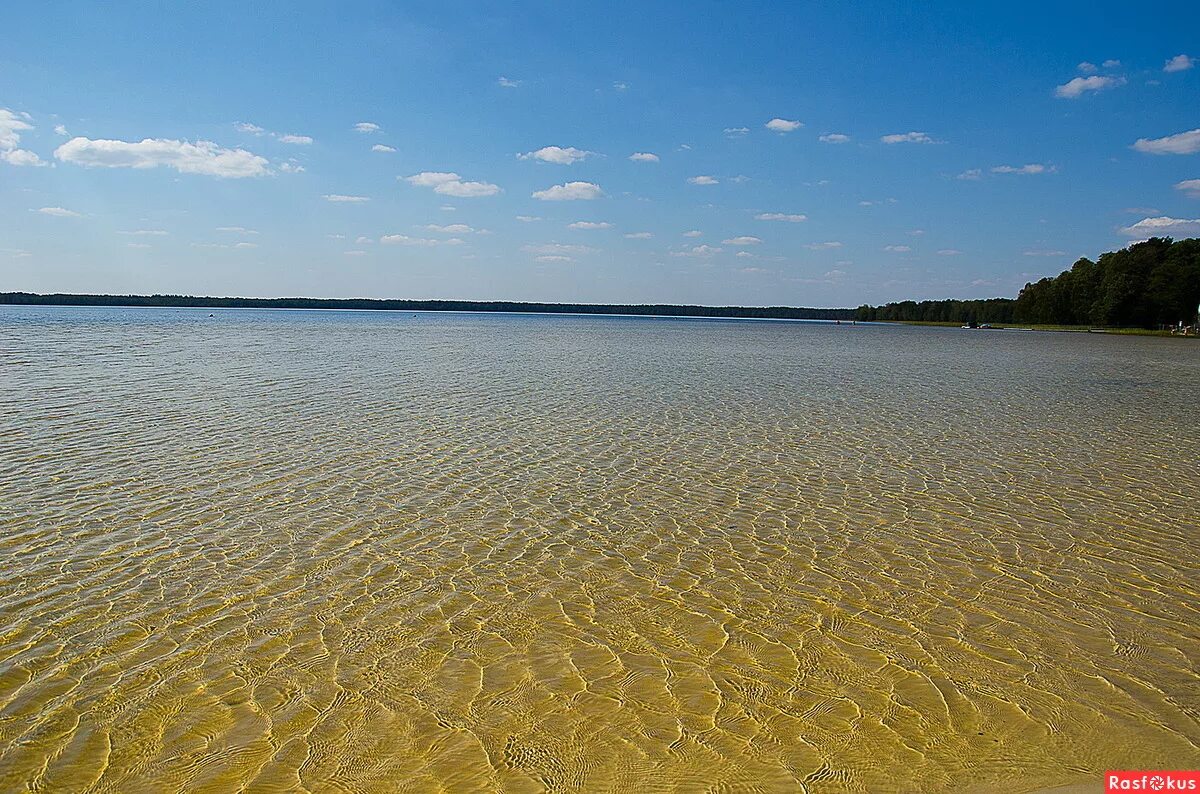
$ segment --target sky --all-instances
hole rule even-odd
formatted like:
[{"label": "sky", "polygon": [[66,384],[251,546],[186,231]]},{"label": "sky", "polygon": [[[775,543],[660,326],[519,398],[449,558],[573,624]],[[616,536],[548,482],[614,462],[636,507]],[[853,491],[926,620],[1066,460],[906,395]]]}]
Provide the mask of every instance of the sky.
[{"label": "sky", "polygon": [[927,298],[1014,296],[1025,283],[1150,236],[1200,237],[1200,3],[1099,3],[517,2],[439,2],[150,3],[23,3],[7,7],[0,31],[0,291],[832,306]]}]

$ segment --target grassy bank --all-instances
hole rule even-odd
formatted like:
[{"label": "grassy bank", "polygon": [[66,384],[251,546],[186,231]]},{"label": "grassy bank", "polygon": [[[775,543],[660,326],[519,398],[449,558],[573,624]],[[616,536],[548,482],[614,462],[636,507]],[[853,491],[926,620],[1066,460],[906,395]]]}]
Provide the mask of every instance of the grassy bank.
[{"label": "grassy bank", "polygon": [[[1168,330],[1119,327],[1100,327],[1077,325],[998,323],[991,323],[991,330],[1022,330],[1091,333],[1100,333],[1120,335],[1154,336],[1196,339],[1200,338],[1195,336],[1185,337],[1172,333]],[[954,322],[914,321],[884,321],[899,324],[922,326],[961,328],[962,323]]]}]

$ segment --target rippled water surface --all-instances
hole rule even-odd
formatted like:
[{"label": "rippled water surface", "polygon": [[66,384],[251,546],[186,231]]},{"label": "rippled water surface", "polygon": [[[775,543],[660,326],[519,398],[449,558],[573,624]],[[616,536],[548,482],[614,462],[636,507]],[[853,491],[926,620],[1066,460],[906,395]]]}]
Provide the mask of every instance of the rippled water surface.
[{"label": "rippled water surface", "polygon": [[0,307],[0,790],[69,792],[274,791],[1020,791],[1099,779],[1104,769],[1200,767],[1200,507],[1200,346],[1186,340],[773,322],[432,314]]}]

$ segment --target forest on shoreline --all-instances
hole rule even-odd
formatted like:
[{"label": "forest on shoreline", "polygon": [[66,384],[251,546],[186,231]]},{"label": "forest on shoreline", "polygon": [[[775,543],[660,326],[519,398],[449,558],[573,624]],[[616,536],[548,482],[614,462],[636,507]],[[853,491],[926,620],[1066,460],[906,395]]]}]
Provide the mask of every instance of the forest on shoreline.
[{"label": "forest on shoreline", "polygon": [[854,314],[857,320],[874,321],[1014,323],[1154,328],[1195,322],[1200,298],[1200,239],[1194,238],[1173,242],[1170,238],[1152,238],[1115,252],[1104,253],[1095,261],[1081,257],[1068,271],[1025,285],[1016,299],[900,301],[880,306],[861,305]]}]

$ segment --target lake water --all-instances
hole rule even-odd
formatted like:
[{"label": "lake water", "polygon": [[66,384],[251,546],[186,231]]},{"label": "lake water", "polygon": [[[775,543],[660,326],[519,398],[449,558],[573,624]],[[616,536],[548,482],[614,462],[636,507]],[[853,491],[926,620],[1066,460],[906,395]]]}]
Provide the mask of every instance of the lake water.
[{"label": "lake water", "polygon": [[259,311],[0,307],[0,791],[334,791],[1022,791],[1069,783],[1099,783],[1104,769],[1200,767],[1200,345],[1179,339],[807,323],[561,316]]}]

